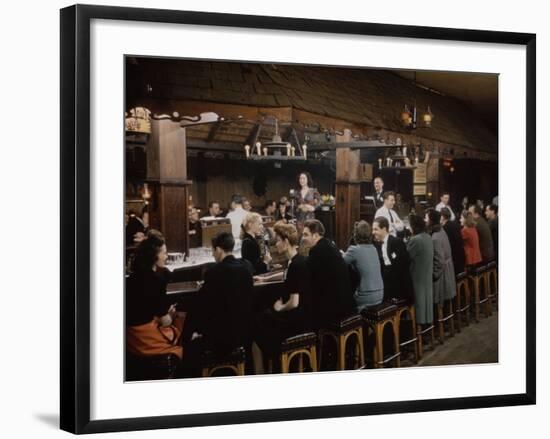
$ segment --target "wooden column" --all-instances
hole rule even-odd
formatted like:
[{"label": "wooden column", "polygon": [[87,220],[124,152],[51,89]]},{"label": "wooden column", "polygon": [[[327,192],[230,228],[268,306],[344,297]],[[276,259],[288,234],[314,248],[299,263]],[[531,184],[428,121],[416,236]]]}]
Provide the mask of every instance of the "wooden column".
[{"label": "wooden column", "polygon": [[[427,180],[427,201],[434,206],[439,203],[441,189],[440,186],[440,180],[441,172],[440,168],[441,164],[441,160],[437,158],[430,158],[427,164],[426,176]],[[433,196],[429,197],[430,192]]]},{"label": "wooden column", "polygon": [[[335,196],[336,200],[336,232],[335,240],[338,247],[344,250],[346,249],[353,229],[354,222],[360,220],[360,161],[359,150],[352,150],[349,148],[338,148],[336,151],[336,192]],[[337,136],[337,142],[347,142],[351,141],[351,132],[346,129],[343,136]]]},{"label": "wooden column", "polygon": [[147,147],[147,180],[157,186],[159,197],[158,204],[159,208],[156,214],[161,218],[155,218],[154,223],[160,224],[160,228],[166,239],[168,251],[184,252],[188,254],[189,245],[188,232],[188,186],[191,182],[187,180],[186,158],[187,160],[185,128],[181,127],[179,123],[171,120],[152,120],[152,131]]}]

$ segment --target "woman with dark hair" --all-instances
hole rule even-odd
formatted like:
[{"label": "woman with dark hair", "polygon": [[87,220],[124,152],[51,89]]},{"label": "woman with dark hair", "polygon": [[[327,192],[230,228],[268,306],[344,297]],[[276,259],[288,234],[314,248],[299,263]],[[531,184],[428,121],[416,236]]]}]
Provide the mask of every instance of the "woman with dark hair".
[{"label": "woman with dark hair", "polygon": [[183,318],[184,314],[176,312],[175,305],[171,303],[166,294],[169,272],[165,266],[167,252],[164,238],[162,234],[155,230],[151,230],[139,245],[131,265],[131,273],[126,282],[126,317],[127,349],[129,353],[139,357],[172,354],[176,355],[181,361],[183,353],[180,341],[183,325]]},{"label": "woman with dark hair", "polygon": [[279,201],[277,205],[277,210],[275,216],[277,221],[282,221],[286,223],[290,222],[293,218],[288,212],[287,208],[288,206],[286,200],[282,200],[284,201]]},{"label": "woman with dark hair", "polygon": [[296,196],[297,207],[296,216],[298,230],[300,233],[306,220],[315,219],[314,211],[320,202],[320,195],[317,189],[313,188],[313,182],[309,172],[302,172],[298,175],[297,184],[298,182]]},{"label": "woman with dark hair", "polygon": [[354,298],[357,306],[357,311],[360,312],[363,308],[380,304],[384,298],[384,285],[381,272],[381,268],[377,250],[372,243],[371,226],[365,221],[360,221],[355,223],[353,233],[353,238],[354,244],[349,247],[343,257],[347,264],[354,268],[360,277],[360,282],[354,294]]},{"label": "woman with dark hair", "polygon": [[[253,351],[256,373],[263,373],[263,358],[262,353],[272,356],[278,352],[281,342],[286,338],[306,331],[311,329],[310,286],[305,256],[298,254],[297,249],[299,241],[297,229],[294,225],[277,222],[274,227],[277,252],[285,256],[288,261],[288,265],[283,275],[285,295],[275,301],[271,309],[259,315],[256,324]],[[269,276],[263,280],[270,280]]]},{"label": "woman with dark hair", "polygon": [[460,222],[462,227],[461,232],[464,244],[465,260],[465,265],[469,270],[482,261],[480,249],[478,233],[476,228],[476,224],[472,213],[466,210],[461,213]]}]

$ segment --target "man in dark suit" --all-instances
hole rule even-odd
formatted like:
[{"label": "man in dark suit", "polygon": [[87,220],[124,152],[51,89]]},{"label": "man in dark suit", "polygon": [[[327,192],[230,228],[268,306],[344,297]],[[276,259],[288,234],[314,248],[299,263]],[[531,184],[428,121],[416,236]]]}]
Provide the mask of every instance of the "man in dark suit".
[{"label": "man in dark suit", "polygon": [[464,272],[465,268],[465,260],[464,245],[461,233],[461,229],[459,223],[455,221],[451,221],[452,214],[448,208],[443,207],[440,212],[442,226],[448,237],[450,243],[455,275]]},{"label": "man in dark suit", "polygon": [[240,346],[248,348],[251,342],[251,331],[253,319],[253,287],[252,268],[248,261],[235,258],[232,253],[235,242],[232,234],[224,232],[219,234],[212,239],[212,252],[217,263],[205,273],[203,286],[198,293],[198,298],[195,309],[191,312],[188,330],[191,334],[189,341],[184,347],[184,364],[195,372],[200,367],[200,356],[203,351],[210,350],[217,354],[224,354]]},{"label": "man in dark suit", "polygon": [[373,235],[375,239],[375,245],[378,251],[384,284],[384,299],[387,300],[393,298],[404,298],[410,303],[414,303],[414,295],[409,268],[410,260],[406,247],[402,240],[389,234],[389,221],[384,217],[376,217],[373,223]]},{"label": "man in dark suit", "polygon": [[498,205],[494,204],[489,204],[491,205],[486,206],[485,212],[491,232],[493,242],[495,258],[498,262]]},{"label": "man in dark suit", "polygon": [[373,195],[374,197],[374,201],[376,209],[378,209],[384,205],[384,196],[383,198],[384,190],[383,192],[384,183],[381,177],[376,177],[374,180],[374,188],[375,190]]},{"label": "man in dark suit", "polygon": [[473,215],[473,217],[476,223],[476,229],[478,233],[479,241],[479,245],[483,262],[486,263],[493,260],[495,255],[494,252],[493,240],[491,232],[489,225],[483,216],[483,211],[479,205],[473,205],[468,209]]},{"label": "man in dark suit", "polygon": [[339,250],[333,242],[324,237],[325,231],[323,224],[317,220],[309,220],[305,222],[302,238],[303,244],[310,249],[307,265],[310,276],[312,297],[313,323],[315,329],[324,327],[328,324],[353,314],[355,306],[348,267]]}]

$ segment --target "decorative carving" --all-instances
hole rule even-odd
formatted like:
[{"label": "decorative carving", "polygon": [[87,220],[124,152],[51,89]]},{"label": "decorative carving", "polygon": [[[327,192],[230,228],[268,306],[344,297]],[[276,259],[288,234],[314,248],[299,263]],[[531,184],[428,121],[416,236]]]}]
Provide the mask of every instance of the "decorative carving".
[{"label": "decorative carving", "polygon": [[130,109],[129,113],[125,113],[125,128],[127,132],[151,134],[151,111],[146,108],[142,107],[136,107],[131,109]]}]

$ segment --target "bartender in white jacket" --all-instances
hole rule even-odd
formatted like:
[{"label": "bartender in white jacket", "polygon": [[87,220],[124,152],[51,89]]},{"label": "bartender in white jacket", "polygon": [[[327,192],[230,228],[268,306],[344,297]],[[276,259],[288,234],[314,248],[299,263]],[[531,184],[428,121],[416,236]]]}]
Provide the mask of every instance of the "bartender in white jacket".
[{"label": "bartender in white jacket", "polygon": [[384,192],[383,199],[384,197],[384,205],[377,210],[375,215],[375,219],[379,217],[383,217],[387,219],[389,224],[389,233],[395,237],[397,233],[403,231],[405,226],[403,222],[399,217],[393,208],[395,204],[395,194],[393,191]]}]

